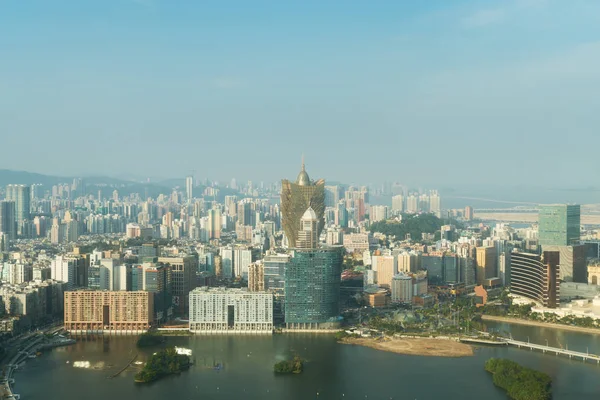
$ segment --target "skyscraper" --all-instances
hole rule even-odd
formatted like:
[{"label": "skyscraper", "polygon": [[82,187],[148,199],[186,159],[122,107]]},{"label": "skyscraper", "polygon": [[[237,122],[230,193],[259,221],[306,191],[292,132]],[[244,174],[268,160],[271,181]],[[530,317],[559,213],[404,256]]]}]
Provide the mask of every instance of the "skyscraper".
[{"label": "skyscraper", "polygon": [[401,193],[392,197],[392,213],[397,214],[404,212],[404,197]]},{"label": "skyscraper", "polygon": [[437,216],[439,219],[441,216],[441,209],[442,211],[441,199],[438,192],[434,190],[430,192],[430,212]]},{"label": "skyscraper", "polygon": [[1,232],[7,235],[9,240],[16,240],[16,234],[15,205],[14,201],[4,200],[6,201],[0,201],[0,232]]},{"label": "skyscraper", "polygon": [[297,240],[296,247],[292,252],[292,257],[289,264],[285,266],[285,322],[290,329],[318,329],[334,327],[339,321],[339,297],[343,246],[319,247],[317,231],[318,227],[318,216],[310,206],[301,217],[301,229],[296,236]]},{"label": "skyscraper", "polygon": [[544,251],[542,255],[518,252],[512,252],[511,257],[511,293],[536,301],[547,307],[554,308],[559,305],[560,297],[560,253],[553,251]]},{"label": "skyscraper", "polygon": [[477,247],[476,250],[477,272],[477,282],[480,286],[484,284],[485,279],[491,278],[496,276],[496,266],[497,258],[496,251],[495,247]]},{"label": "skyscraper", "polygon": [[340,312],[339,303],[341,273],[343,257],[342,255],[343,247],[338,246],[313,249],[296,249],[292,251],[292,257],[289,264],[285,268],[285,322],[287,327],[291,329],[320,329],[333,328],[339,325],[339,317]]},{"label": "skyscraper", "polygon": [[302,168],[295,183],[282,179],[281,203],[282,221],[283,229],[288,240],[289,247],[292,248],[296,247],[297,236],[299,231],[301,231],[301,218],[308,208],[312,208],[318,219],[318,234],[319,236],[324,226],[325,194],[324,186],[325,180],[321,179],[316,182],[311,181],[305,169],[304,162],[302,162]]},{"label": "skyscraper", "polygon": [[174,311],[184,314],[188,312],[188,308],[189,292],[196,287],[196,273],[198,262],[196,258],[192,256],[183,256],[181,257],[159,257],[157,262],[170,266],[171,270],[172,284],[172,294]]},{"label": "skyscraper", "polygon": [[186,198],[188,203],[191,203],[191,201],[193,197],[193,177],[191,176],[187,176],[186,179]]},{"label": "skyscraper", "polygon": [[580,238],[580,205],[575,205],[558,204],[556,205],[540,205],[539,214],[539,244],[542,246],[564,246],[576,244]]},{"label": "skyscraper", "polygon": [[25,185],[8,185],[6,189],[6,199],[10,201],[14,201],[15,205],[15,217],[17,225],[17,233],[21,234],[21,228],[23,221],[30,220],[30,208],[31,196],[30,187]]},{"label": "skyscraper", "polygon": [[318,218],[316,214],[313,209],[309,207],[301,218],[301,222],[302,230],[298,232],[297,239],[297,248],[304,249],[313,249],[317,248],[318,244]]},{"label": "skyscraper", "polygon": [[221,210],[213,208],[214,209],[209,210],[208,215],[208,234],[210,239],[216,239],[220,238],[221,234],[221,224],[222,226],[221,217]]}]

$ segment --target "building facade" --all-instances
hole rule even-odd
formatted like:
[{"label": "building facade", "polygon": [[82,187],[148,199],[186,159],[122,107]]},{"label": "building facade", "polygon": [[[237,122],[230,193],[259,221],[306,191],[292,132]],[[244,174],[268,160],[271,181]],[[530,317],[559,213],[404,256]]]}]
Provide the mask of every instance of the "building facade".
[{"label": "building facade", "polygon": [[325,197],[324,180],[322,179],[315,182],[311,181],[305,170],[304,163],[302,163],[302,169],[294,183],[287,180],[282,180],[281,201],[282,224],[288,243],[288,247],[295,248],[298,234],[301,230],[301,219],[308,208],[312,208],[318,219],[318,234],[319,236],[324,226]]},{"label": "building facade", "polygon": [[554,308],[558,306],[560,301],[560,253],[553,251],[545,251],[540,255],[531,253],[515,252],[511,253],[511,293],[526,298],[543,305],[545,307]]},{"label": "building facade", "polygon": [[183,315],[188,311],[189,306],[188,302],[189,298],[188,293],[196,287],[196,283],[197,259],[193,256],[186,256],[182,257],[159,257],[157,262],[170,266],[173,307],[174,312]]},{"label": "building facade", "polygon": [[16,239],[17,235],[17,227],[15,205],[15,201],[9,201],[5,200],[0,202],[0,233],[3,233],[7,235],[8,239],[12,241]]},{"label": "building facade", "polygon": [[291,259],[285,270],[285,322],[288,329],[324,329],[339,326],[340,304],[340,287],[342,263],[343,262],[342,247],[324,247],[316,249],[293,249]]},{"label": "building facade", "polygon": [[573,205],[560,204],[556,205],[541,205],[539,211],[539,244],[542,246],[567,246],[577,244],[580,238],[580,205]]},{"label": "building facade", "polygon": [[18,233],[21,234],[22,225],[24,221],[29,221],[31,216],[30,212],[31,204],[31,191],[30,186],[24,185],[7,185],[6,190],[6,199],[15,203],[15,218],[16,220]]},{"label": "building facade", "polygon": [[399,273],[392,279],[391,290],[391,298],[392,302],[397,303],[412,303],[413,293],[413,277],[405,273]]},{"label": "building facade", "polygon": [[203,287],[193,290],[189,295],[189,330],[194,333],[273,333],[273,294],[264,292],[250,292],[240,289],[213,288]]},{"label": "building facade", "polygon": [[153,297],[148,292],[142,291],[128,292],[78,290],[79,291],[65,291],[64,296],[64,325],[66,330],[72,333],[105,333],[109,332],[120,333],[138,333],[146,331],[150,328],[153,320]]}]

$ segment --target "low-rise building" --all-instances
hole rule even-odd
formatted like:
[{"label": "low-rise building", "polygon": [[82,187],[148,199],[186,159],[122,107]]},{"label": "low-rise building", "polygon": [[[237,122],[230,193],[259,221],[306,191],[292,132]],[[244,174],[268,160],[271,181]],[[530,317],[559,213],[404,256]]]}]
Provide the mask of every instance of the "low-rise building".
[{"label": "low-rise building", "polygon": [[214,288],[202,287],[194,290],[189,294],[189,330],[194,333],[273,333],[273,294],[265,292],[251,292],[241,289]]},{"label": "low-rise building", "polygon": [[152,324],[154,313],[153,308],[155,299],[151,293],[144,291],[104,291],[78,290],[64,292],[64,328],[71,333],[139,333],[147,331]]}]

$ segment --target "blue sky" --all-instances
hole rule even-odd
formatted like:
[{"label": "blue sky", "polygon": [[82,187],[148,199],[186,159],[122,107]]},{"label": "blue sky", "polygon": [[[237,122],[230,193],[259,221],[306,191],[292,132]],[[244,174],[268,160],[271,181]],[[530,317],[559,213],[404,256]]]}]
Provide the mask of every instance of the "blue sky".
[{"label": "blue sky", "polygon": [[600,2],[593,0],[411,1],[328,1],[0,0],[0,138],[3,148],[0,167],[66,175],[89,175],[178,177],[195,170],[198,178],[273,180],[296,175],[303,152],[310,176],[356,183],[397,181],[408,184],[527,183],[555,186],[596,184],[600,139]]}]

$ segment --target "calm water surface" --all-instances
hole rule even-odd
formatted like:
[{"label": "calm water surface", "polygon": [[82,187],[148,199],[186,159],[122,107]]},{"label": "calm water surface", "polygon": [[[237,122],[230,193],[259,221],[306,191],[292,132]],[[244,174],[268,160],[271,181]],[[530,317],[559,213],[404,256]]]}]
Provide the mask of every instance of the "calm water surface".
[{"label": "calm water surface", "polygon": [[[145,361],[153,350],[137,351],[133,337],[117,337],[82,340],[73,346],[57,349],[27,363],[16,375],[15,391],[25,399],[97,400],[141,398],[145,400],[172,399],[341,399],[506,399],[504,393],[493,385],[491,378],[483,369],[484,361],[491,357],[505,357],[550,374],[554,380],[554,399],[600,399],[600,366],[550,355],[511,348],[477,348],[474,357],[450,358],[404,356],[361,347],[337,344],[331,335],[288,334],[271,336],[217,336],[171,337],[167,343],[192,349],[195,365],[187,372],[147,385],[134,384],[133,379],[136,370],[131,368],[113,380],[106,378],[122,368],[139,351],[139,361]],[[489,328],[510,331],[514,338],[542,342],[548,339],[550,344],[570,342],[568,347],[600,354],[600,336],[582,334],[514,325],[488,323]],[[297,354],[308,360],[303,374],[290,376],[275,376],[272,371],[273,363]],[[76,361],[89,362],[89,368],[74,367]],[[217,372],[211,367],[219,362],[224,368]]]}]

